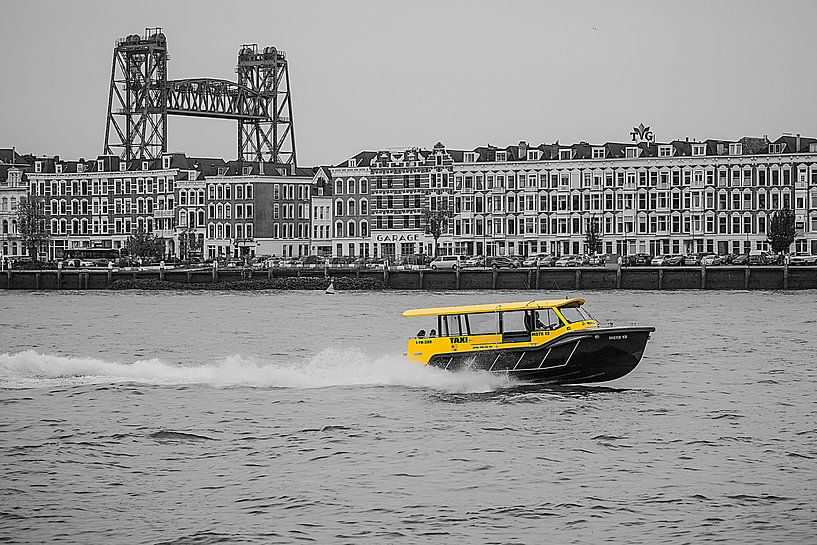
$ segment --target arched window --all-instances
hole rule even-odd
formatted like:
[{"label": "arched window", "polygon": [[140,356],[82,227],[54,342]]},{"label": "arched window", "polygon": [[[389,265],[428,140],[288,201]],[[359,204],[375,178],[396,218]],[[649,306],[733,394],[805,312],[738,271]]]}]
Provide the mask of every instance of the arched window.
[{"label": "arched window", "polygon": [[343,235],[343,224],[341,221],[337,221],[335,225],[335,232],[334,236],[337,237],[342,237]]},{"label": "arched window", "polygon": [[231,204],[227,203],[224,208],[225,216],[223,217],[227,218],[231,218],[232,216],[232,211]]},{"label": "arched window", "polygon": [[224,230],[223,225],[222,223],[218,223],[217,225],[216,223],[216,238],[219,239],[223,239]]},{"label": "arched window", "polygon": [[368,193],[368,180],[365,178],[361,178],[360,183],[360,194],[364,194]]},{"label": "arched window", "polygon": [[347,183],[348,187],[348,194],[353,194],[356,192],[355,189],[356,186],[355,181],[353,178],[349,178]]},{"label": "arched window", "polygon": [[224,188],[224,198],[228,200],[232,198],[232,192],[231,185],[227,184],[226,184]]},{"label": "arched window", "polygon": [[363,198],[365,199],[361,199],[360,204],[360,214],[363,215],[368,215],[368,203],[367,199]]},{"label": "arched window", "polygon": [[369,236],[368,227],[368,222],[365,220],[361,220],[360,225],[360,236],[364,238]]},{"label": "arched window", "polygon": [[186,210],[182,209],[179,213],[179,225],[183,227],[187,227],[187,214]]},{"label": "arched window", "polygon": [[203,226],[205,223],[205,214],[203,210],[199,210],[197,215],[198,217],[198,225]]},{"label": "arched window", "polygon": [[2,223],[2,233],[4,234],[8,234],[9,232],[9,224],[7,220],[3,220]]},{"label": "arched window", "polygon": [[253,198],[253,188],[252,184],[247,184],[245,188],[245,198],[249,200]]},{"label": "arched window", "polygon": [[253,236],[253,225],[251,224],[246,224],[245,227],[245,234],[247,238],[252,238]]},{"label": "arched window", "polygon": [[357,235],[356,234],[355,222],[353,220],[349,220],[347,226],[347,233],[349,237],[353,237]]},{"label": "arched window", "polygon": [[335,190],[335,194],[340,196],[343,192],[343,181],[342,179],[338,179],[337,181],[336,179]]},{"label": "arched window", "polygon": [[179,192],[179,201],[180,205],[186,205],[187,203],[187,193],[184,189]]},{"label": "arched window", "polygon": [[243,186],[241,185],[237,185],[236,188],[236,199],[240,199],[242,200],[244,199],[243,190]]},{"label": "arched window", "polygon": [[[243,214],[244,210],[242,204],[236,204],[235,211],[235,217],[238,219],[243,219],[244,215]],[[239,188],[242,186],[238,186]]]},{"label": "arched window", "polygon": [[153,204],[153,199],[152,197],[148,197],[146,201],[147,207],[147,213],[152,215],[154,207]]},{"label": "arched window", "polygon": [[218,203],[216,206],[216,217],[220,219],[224,217],[223,203]]},{"label": "arched window", "polygon": [[[240,239],[244,238],[243,235],[244,235],[243,230],[243,225],[241,224],[237,224],[236,227],[236,238]],[[237,186],[240,187],[242,186]]]},{"label": "arched window", "polygon": [[213,223],[209,223],[208,226],[208,237],[211,239],[215,238],[215,226]]},{"label": "arched window", "polygon": [[211,185],[208,185],[208,196],[211,200],[215,198],[215,186]]},{"label": "arched window", "polygon": [[232,225],[228,223],[227,222],[224,226],[225,238],[232,238]]},{"label": "arched window", "polygon": [[347,202],[347,211],[349,216],[355,215],[355,200],[350,198]]},{"label": "arched window", "polygon": [[273,238],[280,238],[280,224],[276,222],[273,226]]},{"label": "arched window", "polygon": [[198,205],[203,206],[205,203],[205,193],[203,189],[198,190]]},{"label": "arched window", "polygon": [[343,204],[342,200],[338,199],[335,204],[335,215],[338,216],[342,216],[343,214]]},{"label": "arched window", "polygon": [[216,187],[216,199],[219,200],[223,199],[223,185],[219,183]]},{"label": "arched window", "polygon": [[215,209],[215,205],[211,203],[211,204],[208,205],[208,216],[209,218],[213,218],[217,217],[215,215],[216,211]]},{"label": "arched window", "polygon": [[59,230],[60,234],[66,234],[67,230],[67,220],[61,218],[60,222],[60,226]]}]

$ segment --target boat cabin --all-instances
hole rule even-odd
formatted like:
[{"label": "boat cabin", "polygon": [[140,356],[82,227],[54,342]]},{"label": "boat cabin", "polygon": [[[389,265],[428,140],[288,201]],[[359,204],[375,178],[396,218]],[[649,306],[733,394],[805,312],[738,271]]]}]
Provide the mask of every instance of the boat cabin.
[{"label": "boat cabin", "polygon": [[408,310],[402,314],[408,317],[423,317],[427,319],[427,329],[421,329],[414,338],[409,339],[407,356],[411,359],[425,363],[435,354],[453,352],[489,350],[533,346],[544,344],[569,331],[599,326],[597,322],[583,308],[584,298],[553,300],[538,300],[523,302],[444,307]]}]

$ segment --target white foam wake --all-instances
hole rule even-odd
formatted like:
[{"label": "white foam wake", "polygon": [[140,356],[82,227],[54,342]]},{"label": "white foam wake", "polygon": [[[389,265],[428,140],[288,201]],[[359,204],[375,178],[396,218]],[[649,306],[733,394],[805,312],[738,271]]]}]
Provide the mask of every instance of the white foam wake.
[{"label": "white foam wake", "polygon": [[369,385],[393,385],[429,388],[452,392],[484,392],[511,385],[510,380],[483,372],[462,372],[454,373],[409,362],[399,356],[368,357],[361,349],[353,348],[340,350],[329,348],[307,360],[279,362],[260,362],[233,356],[212,364],[185,366],[154,359],[140,360],[130,363],[115,362],[89,358],[67,357],[26,351],[14,354],[0,354],[0,388],[32,388],[45,386],[129,382],[164,385],[183,384],[204,384],[219,387],[239,386],[260,387],[320,388],[334,386]]}]

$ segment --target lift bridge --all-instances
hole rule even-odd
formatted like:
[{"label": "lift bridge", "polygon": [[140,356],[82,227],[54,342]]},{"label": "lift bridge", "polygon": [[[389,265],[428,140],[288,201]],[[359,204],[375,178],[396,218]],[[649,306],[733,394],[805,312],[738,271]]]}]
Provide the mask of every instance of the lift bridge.
[{"label": "lift bridge", "polygon": [[258,48],[257,44],[242,45],[238,52],[237,81],[203,78],[168,80],[167,68],[168,54],[166,38],[161,28],[147,28],[144,37],[135,34],[117,41],[113,54],[104,153],[126,159],[155,159],[167,150],[167,115],[174,115],[236,120],[238,125],[238,159],[246,161],[260,161],[276,163],[283,168],[295,168],[296,160],[289,78],[285,53],[273,47]]}]

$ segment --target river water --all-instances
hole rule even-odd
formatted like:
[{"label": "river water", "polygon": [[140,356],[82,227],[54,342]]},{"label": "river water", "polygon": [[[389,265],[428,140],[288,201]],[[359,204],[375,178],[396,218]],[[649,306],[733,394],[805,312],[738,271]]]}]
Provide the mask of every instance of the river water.
[{"label": "river water", "polygon": [[[719,540],[735,543],[813,543],[817,532],[817,341],[817,292],[691,292],[588,292],[588,309],[601,321],[627,325],[633,322],[657,327],[640,365],[628,377],[592,387],[530,387],[480,373],[453,374],[404,362],[405,338],[428,325],[399,316],[406,308],[531,299],[532,292],[234,293],[2,292],[0,300],[0,542],[141,543],[517,543],[696,543]],[[565,294],[537,293],[537,299]]]}]

